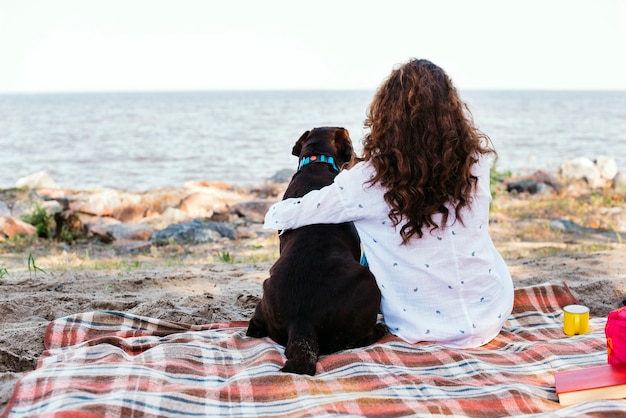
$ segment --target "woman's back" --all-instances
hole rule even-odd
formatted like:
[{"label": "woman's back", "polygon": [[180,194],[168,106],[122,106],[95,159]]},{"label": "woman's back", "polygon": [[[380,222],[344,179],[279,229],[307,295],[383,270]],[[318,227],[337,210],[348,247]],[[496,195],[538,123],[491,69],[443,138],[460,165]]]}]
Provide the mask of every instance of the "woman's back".
[{"label": "woman's back", "polygon": [[374,174],[374,169],[370,164],[363,162],[340,174],[332,187],[337,187],[341,196],[339,204],[344,206],[348,217],[353,219],[363,245],[369,266],[377,280],[383,296],[382,309],[386,323],[392,332],[408,341],[434,341],[455,346],[472,347],[484,344],[495,336],[511,311],[513,301],[512,282],[504,261],[495,248],[488,232],[489,223],[488,216],[491,198],[489,190],[489,160],[482,158],[474,166],[473,173],[478,179],[476,192],[473,196],[471,206],[463,209],[463,224],[450,215],[445,227],[423,232],[422,238],[414,237],[404,244],[398,230],[402,224],[394,227],[388,217],[389,208],[383,198],[386,189],[379,186],[371,186],[363,182]]}]

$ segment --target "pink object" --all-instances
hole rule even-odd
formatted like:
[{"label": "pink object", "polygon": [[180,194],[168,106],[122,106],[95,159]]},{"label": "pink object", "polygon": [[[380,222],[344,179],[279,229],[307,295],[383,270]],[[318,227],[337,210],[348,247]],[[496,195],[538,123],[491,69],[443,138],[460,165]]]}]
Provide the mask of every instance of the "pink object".
[{"label": "pink object", "polygon": [[608,316],[605,328],[605,332],[607,340],[607,349],[608,363],[613,364],[626,363],[626,305],[624,307],[611,311]]}]

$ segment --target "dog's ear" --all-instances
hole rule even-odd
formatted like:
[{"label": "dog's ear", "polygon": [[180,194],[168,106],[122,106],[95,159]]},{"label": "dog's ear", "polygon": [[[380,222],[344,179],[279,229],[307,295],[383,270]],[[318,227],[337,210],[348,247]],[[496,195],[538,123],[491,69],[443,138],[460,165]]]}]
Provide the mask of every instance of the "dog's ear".
[{"label": "dog's ear", "polygon": [[310,131],[306,130],[302,135],[296,142],[292,150],[292,155],[297,156],[299,156],[306,141],[310,132]]},{"label": "dog's ear", "polygon": [[346,162],[350,161],[354,154],[352,143],[347,130],[343,128],[339,128],[335,133],[335,146],[337,150],[338,156],[342,161]]}]

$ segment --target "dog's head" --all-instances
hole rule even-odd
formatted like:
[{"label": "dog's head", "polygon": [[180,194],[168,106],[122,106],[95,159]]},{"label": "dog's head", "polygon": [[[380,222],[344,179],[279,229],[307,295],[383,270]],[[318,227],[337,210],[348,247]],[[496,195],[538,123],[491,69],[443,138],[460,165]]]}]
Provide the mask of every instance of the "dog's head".
[{"label": "dog's head", "polygon": [[303,157],[322,154],[322,155],[331,156],[335,159],[337,166],[341,167],[345,163],[351,160],[354,154],[352,144],[347,130],[340,127],[318,127],[309,131],[305,131],[295,144],[292,150],[292,154],[301,158]]}]

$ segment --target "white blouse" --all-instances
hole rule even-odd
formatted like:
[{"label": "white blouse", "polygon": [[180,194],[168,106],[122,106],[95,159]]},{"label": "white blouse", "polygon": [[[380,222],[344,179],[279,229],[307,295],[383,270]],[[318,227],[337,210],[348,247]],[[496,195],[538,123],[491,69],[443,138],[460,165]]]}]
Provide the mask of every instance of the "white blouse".
[{"label": "white blouse", "polygon": [[374,167],[366,161],[338,174],[333,183],[319,190],[312,191],[301,198],[286,199],[273,205],[266,215],[264,227],[281,230],[292,229],[316,223],[340,223],[352,221],[357,229],[370,269],[375,276],[382,295],[381,310],[390,332],[409,342],[429,341],[452,347],[470,348],[484,345],[496,336],[512,311],[513,303],[513,283],[505,262],[496,249],[488,233],[491,196],[489,186],[489,159],[483,158],[473,167],[473,174],[478,177],[478,187],[471,203],[471,210],[466,207],[462,210],[463,224],[455,221],[454,211],[450,210],[447,227],[425,232],[422,238],[413,237],[407,245],[402,245],[398,227],[393,226],[388,216],[390,209],[384,199],[385,189],[379,185],[371,186],[366,182],[374,175]]}]

